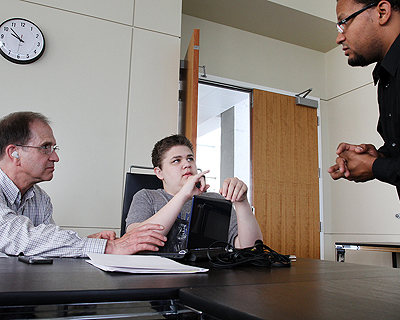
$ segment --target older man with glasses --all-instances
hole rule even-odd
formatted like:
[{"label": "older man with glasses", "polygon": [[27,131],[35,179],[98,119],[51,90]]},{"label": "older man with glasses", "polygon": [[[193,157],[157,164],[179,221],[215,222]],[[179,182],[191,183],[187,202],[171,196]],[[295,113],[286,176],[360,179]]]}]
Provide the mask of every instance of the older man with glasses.
[{"label": "older man with glasses", "polygon": [[334,180],[344,178],[352,181],[363,182],[376,179],[396,186],[400,198],[400,72],[399,68],[400,62],[400,0],[384,0],[380,1],[360,0],[338,0],[336,9],[338,21],[337,25],[338,35],[336,40],[337,44],[341,45],[345,55],[348,59],[348,64],[352,66],[365,66],[377,62],[373,72],[374,83],[378,85],[378,99],[380,115],[378,125],[378,131],[384,141],[384,145],[377,149],[371,144],[364,144],[356,145],[345,143],[339,145],[336,152],[337,156],[335,165],[331,166],[328,171]]},{"label": "older man with glasses", "polygon": [[79,237],[77,233],[56,226],[52,217],[53,208],[49,196],[37,185],[39,182],[52,180],[55,167],[55,163],[59,161],[58,147],[47,118],[41,114],[32,112],[17,112],[9,115],[0,120],[0,252],[12,255],[38,256],[49,257],[86,257],[89,252],[99,253],[132,254],[144,250],[157,251],[159,246],[163,246],[166,239],[159,231],[163,230],[162,226],[155,224],[148,224],[127,233],[121,238],[116,238],[115,231],[103,231],[85,238]]}]

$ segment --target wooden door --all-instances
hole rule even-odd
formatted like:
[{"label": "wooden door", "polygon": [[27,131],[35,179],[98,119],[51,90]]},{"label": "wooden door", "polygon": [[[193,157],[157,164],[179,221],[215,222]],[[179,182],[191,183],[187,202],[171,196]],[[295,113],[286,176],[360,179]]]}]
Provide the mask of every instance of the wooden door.
[{"label": "wooden door", "polygon": [[197,129],[198,101],[198,85],[199,63],[199,29],[194,29],[189,46],[188,47],[185,58],[185,62],[184,73],[182,77],[183,84],[184,100],[182,123],[182,133],[192,142],[195,155],[196,153]]},{"label": "wooden door", "polygon": [[320,259],[320,234],[318,156],[317,109],[300,106],[296,106],[294,97],[257,90],[253,90],[253,103],[251,119],[252,123],[251,128],[253,203],[255,213],[264,237],[264,243],[276,251],[283,254],[294,254],[298,257],[302,257]]}]

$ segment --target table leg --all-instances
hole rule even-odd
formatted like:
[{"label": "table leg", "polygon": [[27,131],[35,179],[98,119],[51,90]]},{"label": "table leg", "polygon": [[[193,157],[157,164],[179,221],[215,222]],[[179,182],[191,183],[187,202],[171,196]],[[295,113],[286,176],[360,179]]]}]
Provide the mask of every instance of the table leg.
[{"label": "table leg", "polygon": [[392,252],[392,264],[393,268],[397,268],[397,252]]},{"label": "table leg", "polygon": [[337,262],[345,262],[345,249],[343,248],[337,248],[336,251]]}]

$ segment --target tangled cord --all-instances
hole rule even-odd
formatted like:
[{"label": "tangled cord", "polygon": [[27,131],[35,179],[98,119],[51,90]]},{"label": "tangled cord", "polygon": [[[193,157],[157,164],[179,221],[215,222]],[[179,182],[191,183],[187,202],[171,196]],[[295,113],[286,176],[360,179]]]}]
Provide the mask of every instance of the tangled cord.
[{"label": "tangled cord", "polygon": [[[284,255],[280,254],[263,244],[262,240],[257,240],[254,246],[241,249],[237,249],[225,242],[217,241],[210,245],[207,251],[207,256],[211,266],[221,268],[232,268],[244,264],[252,264],[258,266],[269,267],[273,267],[277,266],[282,267],[291,267],[291,261],[288,255]],[[226,245],[226,252],[218,254],[214,259],[210,255],[210,249],[216,246],[218,244],[222,244]]]}]

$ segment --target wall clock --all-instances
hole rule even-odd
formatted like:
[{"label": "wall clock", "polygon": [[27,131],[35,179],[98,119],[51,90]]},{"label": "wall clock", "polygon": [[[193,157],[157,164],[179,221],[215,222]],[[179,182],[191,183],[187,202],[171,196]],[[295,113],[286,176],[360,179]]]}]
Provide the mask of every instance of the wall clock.
[{"label": "wall clock", "polygon": [[0,54],[9,61],[20,64],[26,64],[31,63],[39,59],[43,54],[45,47],[45,40],[42,32],[35,24],[28,20],[21,18],[14,18],[7,20],[0,24]]}]

